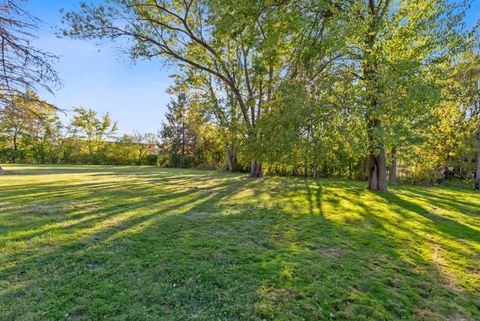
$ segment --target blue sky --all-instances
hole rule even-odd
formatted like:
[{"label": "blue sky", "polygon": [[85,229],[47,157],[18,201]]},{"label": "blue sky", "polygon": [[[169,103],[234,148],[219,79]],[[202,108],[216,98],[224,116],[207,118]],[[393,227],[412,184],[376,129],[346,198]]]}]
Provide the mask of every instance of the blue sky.
[{"label": "blue sky", "polygon": [[40,92],[41,98],[45,99],[63,109],[68,110],[79,106],[91,108],[102,114],[109,112],[114,120],[118,121],[119,127],[119,134],[130,133],[136,130],[143,132],[156,132],[160,127],[170,97],[164,92],[171,83],[169,76],[174,70],[169,70],[158,61],[141,61],[133,65],[130,59],[121,53],[118,45],[107,43],[97,46],[92,42],[57,37],[55,33],[61,25],[61,18],[60,9],[71,10],[78,8],[78,0],[30,0],[23,7],[43,21],[35,42],[36,46],[58,55],[60,59],[55,65],[63,82],[63,86],[56,90],[54,96],[44,90]]},{"label": "blue sky", "polygon": [[[79,0],[29,0],[24,7],[35,16],[43,20],[35,45],[59,56],[60,60],[56,64],[56,68],[63,82],[63,86],[56,91],[54,96],[47,92],[40,92],[41,97],[65,110],[70,110],[74,107],[88,107],[102,114],[109,112],[114,120],[119,121],[119,134],[130,133],[136,130],[142,132],[156,132],[160,127],[170,97],[164,92],[172,82],[168,75],[174,71],[162,65],[161,61],[139,61],[134,66],[129,59],[119,51],[118,45],[106,43],[99,47],[92,42],[62,38],[58,38],[54,35],[61,23],[60,9],[63,8],[68,11],[78,9]],[[467,24],[472,25],[480,16],[480,0],[475,0],[467,18]]]}]

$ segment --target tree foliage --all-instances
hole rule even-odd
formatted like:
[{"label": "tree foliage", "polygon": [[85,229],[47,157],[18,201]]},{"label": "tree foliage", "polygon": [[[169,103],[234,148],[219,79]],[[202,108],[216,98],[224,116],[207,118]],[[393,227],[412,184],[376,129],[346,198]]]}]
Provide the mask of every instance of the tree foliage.
[{"label": "tree foliage", "polygon": [[[449,175],[480,181],[479,68],[476,38],[478,29],[466,30],[464,19],[470,1],[436,0],[330,0],[256,1],[232,0],[108,0],[93,4],[82,3],[79,11],[65,13],[63,35],[81,39],[117,41],[133,60],[145,59],[175,66],[174,83],[169,92],[173,96],[159,134],[161,156],[160,163],[167,166],[190,167],[218,167],[222,165],[231,170],[249,170],[251,176],[259,177],[266,173],[291,175],[334,176],[367,179],[371,190],[387,190],[387,172],[393,185],[399,172],[401,179],[432,182]],[[79,154],[78,142],[86,143],[89,163],[98,163],[107,159],[108,141],[116,129],[108,114],[100,120],[92,110],[77,109],[68,140],[64,148]],[[136,155],[134,163],[142,164],[146,152],[155,148],[154,135],[123,135],[118,143],[129,148],[115,153],[121,159],[130,159],[124,155]],[[27,135],[45,143],[49,132],[63,132],[52,117],[50,130]],[[44,143],[38,143],[38,154],[42,154]]]}]

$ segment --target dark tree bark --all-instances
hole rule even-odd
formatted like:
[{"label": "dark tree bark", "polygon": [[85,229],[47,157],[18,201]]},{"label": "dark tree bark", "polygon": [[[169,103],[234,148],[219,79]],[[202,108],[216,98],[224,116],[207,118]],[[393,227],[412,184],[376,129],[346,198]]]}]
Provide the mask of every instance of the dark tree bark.
[{"label": "dark tree bark", "polygon": [[367,163],[368,169],[368,182],[369,180],[368,189],[376,191],[387,191],[386,174],[386,160],[385,153],[383,148],[381,148],[379,155],[371,154],[368,157]]},{"label": "dark tree bark", "polygon": [[480,189],[480,131],[477,135],[477,142],[478,146],[477,151],[477,159],[476,168],[475,185],[475,189]]},{"label": "dark tree bark", "polygon": [[[385,152],[383,145],[377,143],[375,138],[372,133],[375,128],[379,128],[380,122],[376,119],[368,122],[369,130],[368,138],[371,150],[367,158],[368,189],[375,191],[387,191],[387,168]],[[372,106],[376,106],[375,100]]]},{"label": "dark tree bark", "polygon": [[13,156],[13,160],[12,158],[13,163],[16,163],[16,158],[18,149],[17,140],[17,133],[15,133],[13,137],[13,149],[14,151]]},{"label": "dark tree bark", "polygon": [[250,177],[255,178],[261,178],[263,174],[262,171],[262,164],[256,161],[252,161],[250,167]]},{"label": "dark tree bark", "polygon": [[317,164],[314,164],[313,167],[313,175],[312,175],[314,179],[318,178],[318,168]]},{"label": "dark tree bark", "polygon": [[257,163],[257,166],[256,177],[259,178],[263,177],[263,172],[262,165],[261,163]]},{"label": "dark tree bark", "polygon": [[391,153],[391,161],[389,175],[389,183],[392,184],[396,184],[397,182],[397,165],[396,152],[397,152],[395,147],[393,147]]},{"label": "dark tree bark", "polygon": [[231,172],[236,172],[237,170],[237,162],[236,151],[233,145],[229,145],[228,147],[227,145],[227,153],[228,171]]},{"label": "dark tree bark", "polygon": [[4,171],[2,167],[0,165],[0,175],[4,174]]},{"label": "dark tree bark", "polygon": [[369,155],[367,161],[368,181],[368,188],[372,190],[374,190],[378,189],[378,167],[376,161],[376,157],[373,155]]}]

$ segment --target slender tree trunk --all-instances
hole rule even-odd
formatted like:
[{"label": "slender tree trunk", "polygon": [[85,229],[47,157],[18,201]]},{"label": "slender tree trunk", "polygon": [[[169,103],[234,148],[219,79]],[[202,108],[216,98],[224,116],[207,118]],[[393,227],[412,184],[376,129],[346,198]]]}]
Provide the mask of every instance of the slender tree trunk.
[{"label": "slender tree trunk", "polygon": [[368,156],[367,161],[368,181],[368,188],[371,190],[378,190],[378,167],[376,161],[376,157],[372,154]]},{"label": "slender tree trunk", "polygon": [[262,165],[261,163],[257,163],[256,177],[260,178],[261,177],[263,176],[263,172]]},{"label": "slender tree trunk", "polygon": [[262,171],[262,164],[257,161],[252,161],[250,167],[250,177],[255,178],[261,178],[263,174]]},{"label": "slender tree trunk", "polygon": [[477,159],[476,168],[475,185],[475,189],[480,189],[480,131],[477,135],[477,145],[478,143],[477,152]]},{"label": "slender tree trunk", "polygon": [[379,189],[381,191],[387,191],[387,185],[386,166],[387,168],[385,152],[382,146],[380,153],[381,154],[377,157],[377,161],[379,169],[378,173],[379,181],[378,179]]},{"label": "slender tree trunk", "polygon": [[182,123],[181,140],[181,150],[182,156],[185,156],[185,124],[182,119]]},{"label": "slender tree trunk", "polygon": [[385,153],[382,147],[378,155],[370,154],[368,157],[368,189],[376,191],[387,191],[386,176],[386,160]]},{"label": "slender tree trunk", "polygon": [[2,167],[0,165],[0,175],[4,174],[4,171]]},{"label": "slender tree trunk", "polygon": [[227,149],[227,157],[228,167],[228,171],[232,172],[236,172],[237,170],[237,163],[236,152],[234,147],[233,144],[232,145],[228,145],[226,151]]},{"label": "slender tree trunk", "polygon": [[314,179],[318,178],[318,168],[317,164],[314,164],[313,167],[313,175],[312,175]]},{"label": "slender tree trunk", "polygon": [[13,156],[13,163],[16,163],[17,150],[18,150],[17,142],[17,138],[16,133],[13,138],[13,147],[14,151]]},{"label": "slender tree trunk", "polygon": [[394,146],[391,151],[391,160],[389,176],[389,183],[392,184],[392,185],[397,183],[397,164],[396,153],[396,149]]}]

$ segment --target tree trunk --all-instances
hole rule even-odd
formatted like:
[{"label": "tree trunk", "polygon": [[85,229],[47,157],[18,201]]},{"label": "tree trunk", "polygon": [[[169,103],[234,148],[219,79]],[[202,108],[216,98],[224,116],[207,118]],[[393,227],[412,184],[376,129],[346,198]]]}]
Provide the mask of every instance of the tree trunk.
[{"label": "tree trunk", "polygon": [[368,189],[376,191],[387,191],[386,176],[386,161],[385,152],[382,146],[379,155],[374,155],[373,153],[368,156]]},{"label": "tree trunk", "polygon": [[397,148],[393,147],[391,153],[391,160],[389,176],[389,183],[392,184],[392,185],[397,183],[397,164],[396,153],[396,149]]},{"label": "tree trunk", "polygon": [[12,162],[15,163],[16,163],[17,149],[18,151],[17,142],[17,138],[16,133],[13,138],[13,148],[14,150]]},{"label": "tree trunk", "polygon": [[263,175],[262,165],[261,163],[257,163],[257,166],[256,177],[261,178]]},{"label": "tree trunk", "polygon": [[3,168],[0,166],[0,175],[4,174]]},{"label": "tree trunk", "polygon": [[475,185],[475,189],[480,189],[480,131],[477,136],[477,142],[478,146],[477,149],[477,159],[476,168]]},{"label": "tree trunk", "polygon": [[237,170],[237,163],[236,152],[233,145],[228,145],[227,148],[227,153],[228,171],[231,172],[236,172]]},{"label": "tree trunk", "polygon": [[261,178],[263,173],[262,172],[262,164],[257,161],[252,161],[250,167],[250,177],[255,178]]},{"label": "tree trunk", "polygon": [[307,177],[308,177],[308,165],[306,164],[304,164],[304,176]]},{"label": "tree trunk", "polygon": [[313,167],[313,177],[314,179],[318,178],[318,168],[317,164],[314,164]]}]

